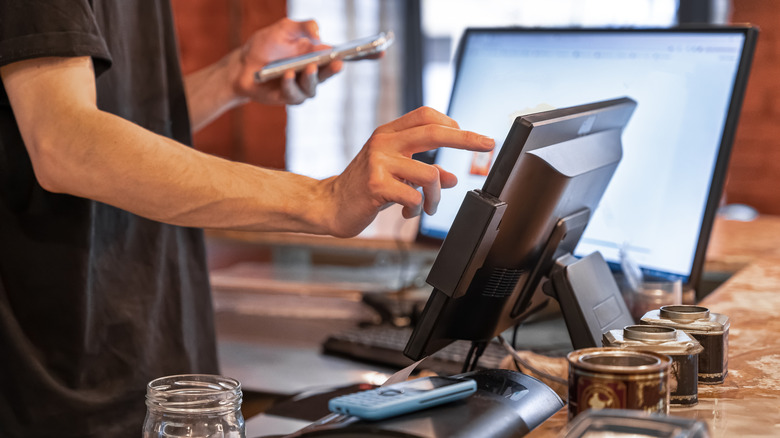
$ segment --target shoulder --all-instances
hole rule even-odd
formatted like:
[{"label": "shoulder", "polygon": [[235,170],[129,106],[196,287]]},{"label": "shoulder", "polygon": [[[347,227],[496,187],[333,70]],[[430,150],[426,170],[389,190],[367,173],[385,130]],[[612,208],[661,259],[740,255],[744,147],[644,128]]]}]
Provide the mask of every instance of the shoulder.
[{"label": "shoulder", "polygon": [[23,60],[52,56],[70,57],[75,56],[89,56],[96,60],[96,67],[100,73],[111,64],[111,57],[100,29],[96,21],[92,0],[25,0],[0,2],[0,43],[0,66]]}]

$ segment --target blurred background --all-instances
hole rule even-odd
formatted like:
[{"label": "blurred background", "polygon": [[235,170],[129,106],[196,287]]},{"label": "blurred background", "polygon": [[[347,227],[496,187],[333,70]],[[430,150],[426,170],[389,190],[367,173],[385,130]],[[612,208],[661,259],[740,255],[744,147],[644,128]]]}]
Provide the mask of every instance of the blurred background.
[{"label": "blurred background", "polygon": [[733,149],[724,195],[728,202],[746,204],[765,214],[780,214],[780,191],[772,189],[780,172],[780,152],[777,125],[780,114],[780,67],[778,27],[780,2],[770,0],[485,0],[478,2],[463,0],[222,0],[173,0],[185,74],[215,61],[232,48],[239,46],[253,31],[286,16],[296,19],[317,19],[323,42],[334,44],[392,29],[397,40],[382,61],[349,64],[344,72],[319,88],[317,98],[295,107],[274,107],[252,104],[231,111],[194,137],[199,148],[220,156],[322,178],[339,173],[377,127],[420,105],[428,105],[446,113],[453,72],[453,58],[462,30],[470,26],[598,27],[609,26],[665,27],[697,23],[752,23],[760,28],[757,49]]}]

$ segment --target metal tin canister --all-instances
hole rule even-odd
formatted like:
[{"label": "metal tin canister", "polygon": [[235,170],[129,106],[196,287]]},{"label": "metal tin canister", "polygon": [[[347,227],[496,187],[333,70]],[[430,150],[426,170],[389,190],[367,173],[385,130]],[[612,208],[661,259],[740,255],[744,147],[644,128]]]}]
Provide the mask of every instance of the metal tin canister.
[{"label": "metal tin canister", "polygon": [[567,356],[569,363],[569,386],[568,403],[570,420],[580,413],[590,409],[612,408],[617,409],[631,409],[669,414],[669,372],[671,360],[668,356],[654,352],[629,350],[618,348],[587,348],[573,351]]},{"label": "metal tin canister", "polygon": [[672,360],[669,374],[670,400],[671,405],[692,406],[698,404],[698,357],[703,349],[699,342],[684,332],[667,326],[644,325],[632,325],[621,329],[611,330],[603,335],[602,342],[604,347],[613,347],[641,351],[651,351],[669,356]]},{"label": "metal tin canister", "polygon": [[728,316],[710,312],[708,308],[694,305],[672,305],[664,306],[659,309],[648,312],[641,318],[641,323],[645,324],[666,326],[681,330],[695,338],[703,346],[703,351],[699,354],[698,373],[699,384],[722,384],[728,372],[728,335],[730,324]]}]

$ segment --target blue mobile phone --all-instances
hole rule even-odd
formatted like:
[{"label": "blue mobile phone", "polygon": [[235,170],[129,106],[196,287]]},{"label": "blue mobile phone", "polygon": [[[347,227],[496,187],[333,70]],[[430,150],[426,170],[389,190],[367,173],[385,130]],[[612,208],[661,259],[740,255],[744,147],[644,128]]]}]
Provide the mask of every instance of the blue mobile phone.
[{"label": "blue mobile phone", "polygon": [[369,420],[379,420],[423,409],[467,397],[475,392],[477,388],[476,383],[473,379],[435,376],[415,379],[373,389],[336,397],[330,400],[328,406],[330,411],[336,413],[350,415]]}]

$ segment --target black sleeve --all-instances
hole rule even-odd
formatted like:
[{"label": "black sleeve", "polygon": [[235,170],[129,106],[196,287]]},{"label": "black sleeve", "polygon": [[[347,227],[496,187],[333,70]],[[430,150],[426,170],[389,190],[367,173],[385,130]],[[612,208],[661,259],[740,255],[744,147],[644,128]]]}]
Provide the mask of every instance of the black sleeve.
[{"label": "black sleeve", "polygon": [[92,56],[97,76],[111,66],[111,58],[105,41],[96,23],[92,4],[94,0],[1,0],[0,5],[0,66],[23,60],[41,57],[54,56],[72,57],[77,56]]}]

